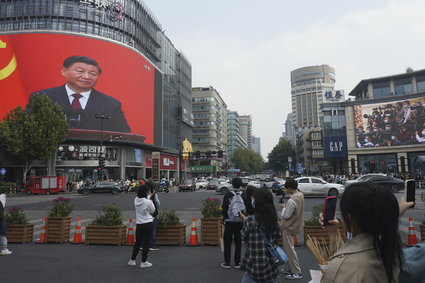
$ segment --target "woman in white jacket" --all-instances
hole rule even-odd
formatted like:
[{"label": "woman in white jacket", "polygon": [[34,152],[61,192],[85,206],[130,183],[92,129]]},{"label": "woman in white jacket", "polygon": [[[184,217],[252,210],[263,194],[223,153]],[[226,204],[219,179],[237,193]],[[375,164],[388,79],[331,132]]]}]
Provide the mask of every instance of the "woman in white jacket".
[{"label": "woman in white jacket", "polygon": [[128,263],[129,266],[136,266],[136,258],[140,248],[143,242],[142,260],[140,266],[142,268],[147,268],[152,266],[152,263],[148,262],[147,259],[149,248],[149,244],[152,231],[153,223],[153,217],[151,214],[155,212],[155,207],[151,199],[151,195],[150,191],[149,184],[143,182],[139,188],[137,188],[137,196],[134,201],[136,213],[136,241],[134,245],[132,254],[131,258]]},{"label": "woman in white jacket", "polygon": [[7,247],[6,228],[7,230],[4,215],[5,206],[6,202],[6,195],[4,194],[0,194],[0,255],[8,255],[12,253]]}]

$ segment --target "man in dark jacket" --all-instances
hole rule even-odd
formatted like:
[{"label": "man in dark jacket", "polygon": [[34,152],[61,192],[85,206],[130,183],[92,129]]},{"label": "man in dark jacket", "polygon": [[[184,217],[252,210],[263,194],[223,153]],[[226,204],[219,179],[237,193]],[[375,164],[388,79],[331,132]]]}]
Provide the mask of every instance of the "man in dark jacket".
[{"label": "man in dark jacket", "polygon": [[[238,194],[242,195],[241,186],[242,188],[242,179],[235,177],[237,178],[233,178],[232,183],[233,190],[230,191],[224,196],[222,204],[222,213],[225,226],[224,229],[223,241],[224,243],[224,261],[220,266],[227,269],[231,267],[230,263],[231,259],[231,248],[232,240],[234,240],[235,245],[234,264],[234,268],[240,268],[241,252],[241,247],[242,243],[241,236],[241,231],[243,224],[242,215],[236,218],[234,217],[229,217],[228,211],[232,200]],[[241,214],[247,213],[245,211],[241,211]],[[244,204],[246,201],[244,198]],[[245,210],[245,207],[242,208]]]}]

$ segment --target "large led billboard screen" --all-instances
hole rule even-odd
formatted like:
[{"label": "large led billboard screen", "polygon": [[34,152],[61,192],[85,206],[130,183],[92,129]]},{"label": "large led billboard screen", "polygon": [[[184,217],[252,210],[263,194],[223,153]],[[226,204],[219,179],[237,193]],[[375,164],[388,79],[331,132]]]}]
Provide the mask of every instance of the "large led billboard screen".
[{"label": "large led billboard screen", "polygon": [[354,109],[356,133],[356,147],[360,148],[381,147],[398,146],[420,144],[425,143],[425,97],[394,101],[390,103],[378,104],[355,105]]},{"label": "large led billboard screen", "polygon": [[[26,107],[31,94],[37,92],[44,92],[54,101],[61,105],[70,128],[99,131],[103,120],[103,130],[141,135],[146,137],[145,142],[152,144],[161,138],[153,136],[163,131],[155,130],[155,122],[160,125],[161,121],[155,121],[161,115],[155,115],[155,112],[161,112],[162,91],[161,84],[161,73],[142,55],[133,49],[111,41],[74,34],[54,33],[22,33],[0,35],[0,86],[2,101],[0,105],[0,120],[4,117],[6,113],[17,106]],[[109,119],[96,119],[102,114]]]}]

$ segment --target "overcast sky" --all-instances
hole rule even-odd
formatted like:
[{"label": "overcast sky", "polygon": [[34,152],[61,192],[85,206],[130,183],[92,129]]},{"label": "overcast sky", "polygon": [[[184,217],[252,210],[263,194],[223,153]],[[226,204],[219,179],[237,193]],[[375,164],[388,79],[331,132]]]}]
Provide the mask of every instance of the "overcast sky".
[{"label": "overcast sky", "polygon": [[165,33],[172,41],[176,48],[181,50],[192,64],[192,87],[205,86],[212,86],[218,91],[230,109],[242,114],[251,114],[253,119],[253,135],[261,137],[261,151],[265,158],[277,143],[284,130],[284,122],[291,109],[290,82],[290,71],[305,66],[328,64],[336,69],[336,89],[343,89],[346,95],[363,79],[404,73],[408,66],[416,70],[425,69],[425,1],[395,0],[362,0],[352,1],[330,0],[299,0],[295,1],[279,0],[267,0],[261,1],[245,0],[143,0],[160,22]]}]

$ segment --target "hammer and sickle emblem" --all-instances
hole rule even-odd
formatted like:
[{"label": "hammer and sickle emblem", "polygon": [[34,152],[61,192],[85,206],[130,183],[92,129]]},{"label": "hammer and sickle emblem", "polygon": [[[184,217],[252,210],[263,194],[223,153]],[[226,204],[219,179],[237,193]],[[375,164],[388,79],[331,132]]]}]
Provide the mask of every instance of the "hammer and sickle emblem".
[{"label": "hammer and sickle emblem", "polygon": [[[0,80],[2,80],[6,78],[12,74],[15,70],[17,66],[17,63],[15,55],[13,55],[13,57],[7,65],[7,66],[1,69],[0,70]],[[1,40],[0,41],[0,49],[2,48],[6,48],[6,43]]]}]

